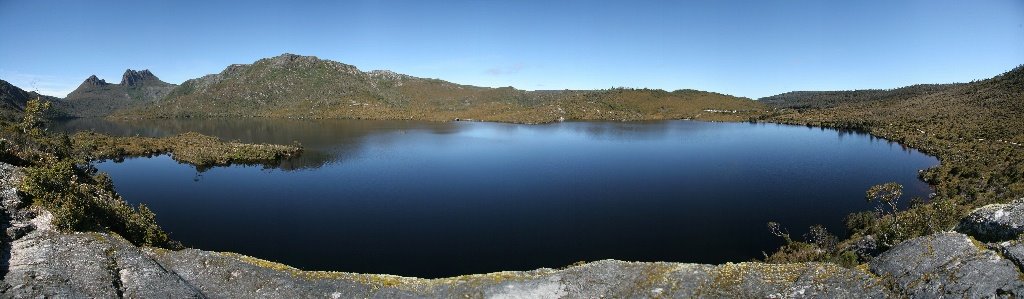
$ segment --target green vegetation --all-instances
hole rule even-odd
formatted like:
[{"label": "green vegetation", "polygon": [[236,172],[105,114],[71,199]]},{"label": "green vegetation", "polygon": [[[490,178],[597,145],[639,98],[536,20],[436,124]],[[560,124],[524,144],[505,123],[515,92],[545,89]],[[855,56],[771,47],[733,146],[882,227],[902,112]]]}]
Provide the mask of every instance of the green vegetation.
[{"label": "green vegetation", "polygon": [[829,262],[845,267],[853,267],[859,263],[859,256],[851,249],[839,246],[837,237],[829,232],[824,226],[819,225],[811,226],[803,241],[796,241],[790,236],[789,232],[774,222],[769,222],[768,227],[771,233],[783,239],[785,243],[775,252],[765,256],[765,261],[771,263]]},{"label": "green vegetation", "polygon": [[[902,195],[902,185],[893,182],[873,186],[868,189],[865,196],[868,201],[877,201],[883,204],[889,208],[889,214],[892,221],[890,226],[895,233],[900,233],[899,226],[900,225],[898,209],[897,205],[899,200]],[[884,213],[884,209],[880,207],[878,210],[880,214]],[[898,239],[898,234],[896,238]]]},{"label": "green vegetation", "polygon": [[128,156],[147,156],[166,153],[172,153],[174,160],[187,163],[203,168],[220,165],[237,164],[273,164],[283,159],[298,155],[302,151],[301,147],[296,145],[250,144],[235,142],[225,142],[216,138],[195,133],[186,133],[164,138],[136,137],[114,137],[92,132],[78,132],[71,136],[75,149],[91,159],[116,159]]},{"label": "green vegetation", "polygon": [[160,101],[115,112],[113,118],[238,117],[277,117],[323,119],[409,119],[434,121],[469,120],[526,123],[543,123],[564,120],[625,120],[694,119],[728,121],[744,121],[764,113],[766,106],[753,100],[714,93],[691,90],[666,91],[662,90],[617,88],[600,90],[522,91],[510,87],[489,88],[455,84],[441,80],[418,78],[385,71],[362,72],[353,66],[309,56],[285,55],[264,59],[249,65],[232,65],[220,73],[186,81]]},{"label": "green vegetation", "polygon": [[777,110],[758,118],[762,121],[857,130],[900,143],[939,158],[941,165],[921,172],[920,177],[934,187],[935,195],[926,200],[916,198],[906,210],[896,211],[897,186],[877,186],[868,191],[869,198],[879,199],[888,206],[889,213],[873,212],[856,213],[846,218],[850,237],[840,243],[840,248],[853,246],[859,240],[873,240],[879,252],[903,240],[952,228],[960,218],[973,209],[990,203],[1004,203],[1024,196],[1024,123],[1024,65],[990,79],[963,84],[921,85],[887,91],[808,92],[789,93],[765,99]]},{"label": "green vegetation", "polygon": [[20,124],[0,122],[0,161],[26,167],[19,192],[33,204],[52,212],[52,224],[61,231],[108,229],[121,235],[135,244],[142,245],[173,247],[177,246],[156,223],[154,214],[143,205],[133,208],[114,192],[110,179],[105,174],[97,173],[75,150],[68,135],[47,133],[43,129],[42,115],[49,104],[38,100],[29,100],[23,120]]}]

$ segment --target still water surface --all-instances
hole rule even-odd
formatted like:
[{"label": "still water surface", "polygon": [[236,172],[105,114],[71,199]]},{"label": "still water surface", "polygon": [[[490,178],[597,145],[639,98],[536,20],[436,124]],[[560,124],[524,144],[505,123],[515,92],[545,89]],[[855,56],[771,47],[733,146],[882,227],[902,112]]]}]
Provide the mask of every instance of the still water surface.
[{"label": "still water surface", "polygon": [[937,165],[937,159],[869,135],[798,126],[680,121],[644,122],[572,122],[542,125],[351,120],[323,121],[229,119],[113,122],[85,119],[59,124],[62,130],[91,130],[118,135],[162,136],[191,131],[244,142],[301,143],[306,150],[303,156],[274,167],[252,166],[218,167],[200,172],[165,156],[102,162],[96,166],[113,177],[117,189],[131,204],[144,203],[156,212],[159,223],[187,246],[209,250],[237,252],[310,270],[382,273],[426,277],[565,266],[574,262],[607,259],[715,263],[756,259],[781,243],[765,229],[768,221],[780,222],[797,236],[814,224],[823,224],[836,234],[843,234],[842,219],[847,213],[874,208],[862,198],[868,186],[893,180],[904,185],[907,196],[927,196],[930,188],[916,178],[918,170]]}]

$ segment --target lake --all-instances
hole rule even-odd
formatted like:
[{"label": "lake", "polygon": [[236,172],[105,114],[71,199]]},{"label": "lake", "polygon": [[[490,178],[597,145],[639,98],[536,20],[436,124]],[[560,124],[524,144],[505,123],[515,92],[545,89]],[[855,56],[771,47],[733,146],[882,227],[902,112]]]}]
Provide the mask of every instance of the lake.
[{"label": "lake", "polygon": [[163,136],[192,131],[243,142],[302,143],[305,154],[275,167],[253,166],[218,167],[202,171],[164,156],[100,162],[96,167],[112,176],[117,190],[130,204],[146,203],[157,215],[157,221],[177,240],[199,249],[236,252],[311,270],[326,270],[428,277],[564,266],[577,262],[605,259],[713,263],[759,259],[782,243],[765,228],[768,221],[779,222],[798,238],[813,224],[822,224],[837,235],[845,234],[841,220],[850,212],[874,209],[863,194],[872,185],[892,181],[904,184],[906,197],[929,195],[929,186],[917,179],[917,171],[939,164],[935,158],[867,134],[788,125],[681,121],[635,122],[571,122],[537,125],[461,122],[248,119],[164,120],[121,122],[81,119],[55,125],[60,130],[91,130],[116,135]]}]

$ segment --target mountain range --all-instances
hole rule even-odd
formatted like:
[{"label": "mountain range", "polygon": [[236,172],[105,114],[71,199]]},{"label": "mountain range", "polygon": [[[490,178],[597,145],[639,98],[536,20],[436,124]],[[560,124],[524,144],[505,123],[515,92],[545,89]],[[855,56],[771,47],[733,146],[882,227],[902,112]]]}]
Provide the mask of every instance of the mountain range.
[{"label": "mountain range", "polygon": [[34,91],[26,91],[4,80],[0,80],[0,119],[12,119],[19,118],[25,107],[25,105],[28,100],[38,98],[53,102],[59,101],[59,98],[43,95],[40,94]]},{"label": "mountain range", "polygon": [[263,59],[250,64],[232,64],[221,72],[185,81],[179,86],[161,81],[149,71],[127,70],[119,84],[111,84],[92,75],[65,98],[54,100],[58,116],[68,117],[161,118],[186,117],[269,117],[314,118],[452,120],[476,120],[535,123],[563,120],[640,120],[693,118],[712,120],[741,120],[764,109],[763,105],[749,99],[695,90],[675,90],[630,89],[525,91],[509,87],[493,88],[457,84],[437,79],[420,78],[383,70],[364,72],[353,66],[312,56],[285,54]]},{"label": "mountain range", "polygon": [[166,82],[162,81],[148,70],[139,71],[128,69],[123,73],[121,82],[117,84],[111,84],[93,75],[89,77],[65,98],[56,105],[58,112],[69,117],[104,117],[117,110],[149,104],[164,97],[177,86]]},{"label": "mountain range", "polygon": [[[845,105],[908,101],[977,85],[991,80],[957,84],[926,84],[886,90],[828,91],[797,91],[754,100],[706,91],[613,88],[601,90],[553,90],[525,91],[510,87],[492,88],[458,84],[438,79],[420,78],[384,70],[362,71],[351,65],[310,56],[283,54],[248,64],[232,64],[219,73],[185,81],[180,86],[162,81],[148,70],[126,70],[119,84],[108,83],[94,75],[88,78],[64,99],[45,97],[55,103],[54,117],[165,118],[198,117],[256,117],[378,119],[409,119],[439,121],[466,120],[537,123],[565,120],[647,120],[670,119],[743,120],[759,117],[772,108],[827,108]],[[0,116],[18,115],[27,99],[40,96],[0,81]],[[1019,67],[1007,73],[1012,75],[1024,72]]]}]

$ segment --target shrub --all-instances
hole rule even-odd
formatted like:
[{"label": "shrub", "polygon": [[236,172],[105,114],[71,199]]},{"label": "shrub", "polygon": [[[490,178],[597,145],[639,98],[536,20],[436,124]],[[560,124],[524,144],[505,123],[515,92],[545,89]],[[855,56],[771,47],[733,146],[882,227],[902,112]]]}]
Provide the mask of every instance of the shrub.
[{"label": "shrub", "polygon": [[113,186],[108,176],[103,173],[91,176],[70,160],[65,159],[50,163],[40,163],[26,168],[26,174],[20,189],[35,204],[51,212],[53,216],[52,224],[60,231],[76,231],[98,229],[108,229],[124,237],[136,245],[163,246],[171,246],[171,241],[166,233],[157,225],[154,213],[142,204],[136,210],[113,191]]},{"label": "shrub", "polygon": [[841,249],[838,245],[838,238],[829,232],[824,226],[818,225],[811,226],[808,233],[804,235],[803,241],[797,241],[792,239],[788,232],[777,223],[773,222],[769,222],[768,226],[771,233],[782,238],[785,243],[775,252],[770,255],[765,255],[765,262],[774,263],[817,262],[831,262],[844,267],[853,267],[859,264],[859,258],[853,251]]},{"label": "shrub", "polygon": [[850,234],[864,234],[877,226],[880,218],[879,213],[872,211],[863,211],[849,214],[845,219],[845,226]]}]

